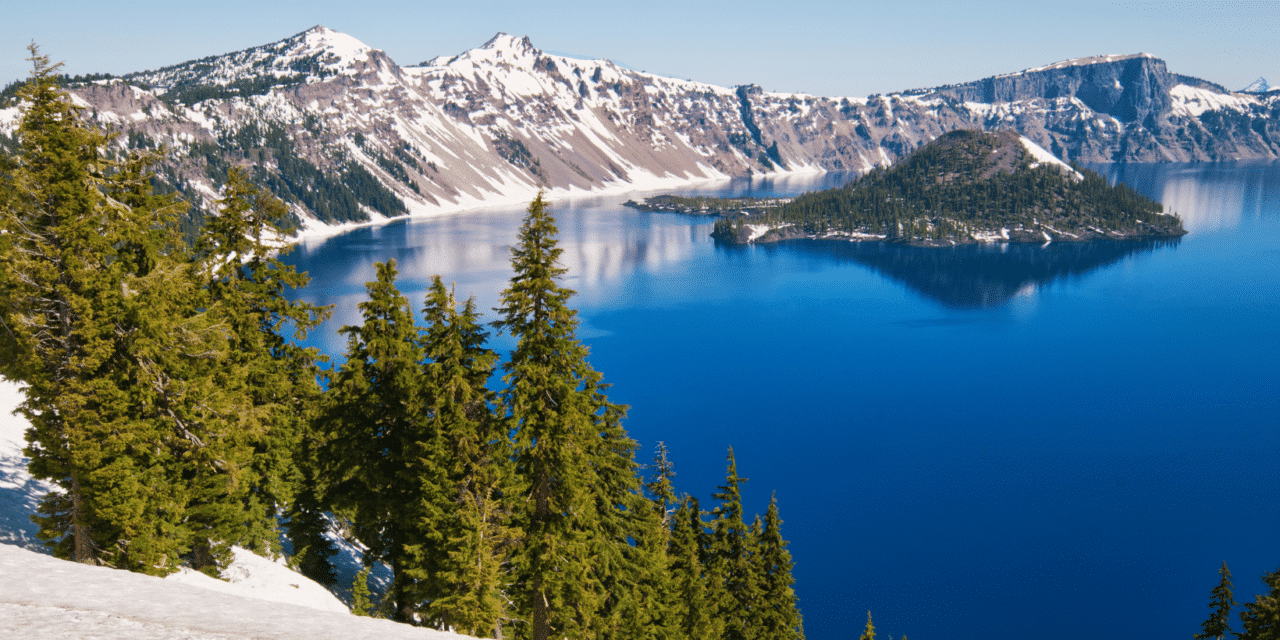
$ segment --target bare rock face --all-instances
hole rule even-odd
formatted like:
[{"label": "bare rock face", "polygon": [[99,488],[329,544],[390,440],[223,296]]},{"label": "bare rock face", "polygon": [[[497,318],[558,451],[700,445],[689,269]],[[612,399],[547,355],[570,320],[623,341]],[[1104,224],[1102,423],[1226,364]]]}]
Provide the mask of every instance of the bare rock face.
[{"label": "bare rock face", "polygon": [[[1204,81],[1168,73],[1163,61],[1145,54],[1084,58],[964,84],[864,98],[834,98],[767,92],[753,85],[727,88],[633,71],[606,60],[580,60],[541,53],[528,39],[499,34],[478,49],[404,68],[382,53],[342,33],[319,26],[277,43],[71,88],[77,101],[100,123],[119,132],[121,146],[164,148],[169,159],[158,173],[200,208],[210,208],[229,165],[255,165],[257,180],[282,197],[304,224],[319,225],[527,201],[539,189],[604,192],[673,186],[701,180],[786,171],[862,171],[890,164],[947,131],[962,129],[1015,130],[1063,159],[1083,161],[1174,161],[1276,158],[1280,153],[1280,93],[1233,93]],[[12,129],[17,107],[0,110],[0,129]]]}]

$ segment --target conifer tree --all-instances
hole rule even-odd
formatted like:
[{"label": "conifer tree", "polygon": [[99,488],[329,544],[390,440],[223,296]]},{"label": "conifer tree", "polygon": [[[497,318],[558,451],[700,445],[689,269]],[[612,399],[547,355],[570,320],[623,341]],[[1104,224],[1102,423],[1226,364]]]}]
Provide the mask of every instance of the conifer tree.
[{"label": "conifer tree", "polygon": [[21,410],[33,426],[28,435],[31,473],[58,485],[63,491],[49,493],[40,506],[41,535],[60,557],[159,574],[174,570],[191,534],[187,521],[192,481],[232,475],[240,462],[219,440],[241,404],[217,383],[218,360],[226,351],[225,338],[193,303],[199,294],[184,264],[165,253],[175,246],[172,202],[151,195],[145,156],[133,155],[120,162],[107,154],[109,138],[88,128],[55,79],[56,67],[32,45],[33,78],[22,90],[25,109],[18,129],[19,159],[7,177],[8,193],[0,198],[5,278],[0,290],[6,354],[15,357],[3,370],[29,385]]},{"label": "conifer tree", "polygon": [[1280,568],[1276,571],[1264,574],[1263,581],[1270,588],[1268,593],[1258,595],[1254,602],[1246,603],[1240,614],[1243,631],[1237,635],[1240,640],[1280,640]]},{"label": "conifer tree", "polygon": [[669,570],[677,602],[672,613],[675,622],[685,638],[696,639],[717,640],[721,637],[723,624],[716,614],[719,590],[713,592],[706,571],[706,561],[708,550],[706,529],[698,501],[688,495],[673,514],[671,539],[668,554],[670,559]]},{"label": "conifer tree", "polygon": [[520,579],[517,588],[519,606],[530,613],[532,639],[599,637],[615,623],[602,613],[619,610],[609,600],[605,579],[629,579],[630,546],[626,537],[635,530],[625,511],[634,504],[640,489],[634,462],[634,444],[620,427],[625,408],[608,401],[601,375],[586,362],[587,350],[576,338],[577,313],[566,304],[573,293],[557,283],[566,270],[560,265],[554,222],[540,193],[531,204],[512,252],[513,278],[502,294],[497,327],[515,337],[517,344],[504,368],[506,387],[501,396],[515,439],[515,456],[521,508],[518,518],[525,537],[517,557]]},{"label": "conifer tree", "polygon": [[424,382],[429,400],[427,441],[418,443],[423,464],[419,466],[421,543],[407,547],[411,557],[409,575],[416,580],[416,599],[423,604],[422,616],[440,628],[477,636],[497,635],[500,621],[508,615],[504,593],[507,558],[516,536],[510,525],[510,444],[502,424],[493,413],[494,393],[485,387],[496,365],[496,354],[484,346],[487,338],[471,299],[460,306],[438,276],[434,276],[423,308],[427,326],[421,336],[426,362]]},{"label": "conifer tree", "polygon": [[[278,260],[279,243],[270,242],[288,213],[284,204],[273,196],[259,192],[241,168],[231,168],[218,210],[208,217],[196,245],[198,265],[207,293],[206,307],[228,330],[230,360],[243,377],[225,382],[244,394],[253,409],[242,416],[238,431],[245,445],[252,448],[251,474],[239,510],[243,512],[231,530],[221,536],[270,557],[279,553],[277,522],[292,499],[302,476],[294,456],[300,453],[310,425],[309,412],[319,394],[317,361],[321,358],[316,350],[299,347],[284,334],[289,326],[295,339],[302,339],[328,315],[328,310],[285,298],[285,291],[305,286],[310,278]],[[308,540],[314,562],[327,560],[325,543],[313,538]]]},{"label": "conifer tree", "polygon": [[351,588],[351,612],[357,616],[370,617],[376,608],[372,600],[368,585],[369,567],[365,566],[354,576]]},{"label": "conifer tree", "polygon": [[729,463],[725,482],[713,496],[721,503],[713,510],[714,539],[709,563],[715,580],[722,581],[725,596],[720,603],[719,615],[725,625],[723,637],[727,640],[755,640],[760,631],[754,624],[760,597],[758,579],[751,555],[752,547],[751,532],[743,520],[740,485],[748,479],[738,476],[733,451],[730,447],[728,457]]},{"label": "conifer tree", "polygon": [[392,567],[393,581],[383,601],[397,620],[411,621],[414,608],[409,580],[405,572],[406,545],[416,544],[419,471],[412,468],[419,463],[417,444],[424,441],[425,408],[421,364],[424,358],[408,300],[395,288],[395,260],[376,264],[377,279],[366,284],[369,299],[358,305],[365,321],[359,326],[344,326],[340,331],[348,338],[347,359],[333,377],[317,420],[326,437],[320,456],[323,470],[331,483],[326,497],[334,509],[350,516],[355,537],[367,547],[366,562],[381,561]]},{"label": "conifer tree", "polygon": [[859,640],[875,640],[875,628],[872,622],[871,612],[868,610],[867,617],[867,621],[863,631],[860,636]]},{"label": "conifer tree", "polygon": [[1222,567],[1219,572],[1221,577],[1219,585],[1212,589],[1210,607],[1212,612],[1210,616],[1202,625],[1202,632],[1193,635],[1196,640],[1202,640],[1221,639],[1231,632],[1229,627],[1231,609],[1236,603],[1233,598],[1231,576],[1224,560]]},{"label": "conifer tree", "polygon": [[764,519],[763,526],[759,531],[756,557],[757,569],[761,584],[761,609],[757,617],[763,637],[772,640],[803,640],[802,618],[797,606],[797,599],[793,588],[792,561],[790,554],[786,549],[787,543],[780,531],[782,521],[778,515],[776,493],[772,498]]}]

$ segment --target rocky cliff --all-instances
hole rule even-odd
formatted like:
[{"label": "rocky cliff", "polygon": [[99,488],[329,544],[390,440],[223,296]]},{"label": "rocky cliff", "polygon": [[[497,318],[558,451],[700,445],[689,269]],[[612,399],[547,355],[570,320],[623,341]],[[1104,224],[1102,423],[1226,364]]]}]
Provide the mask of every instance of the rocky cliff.
[{"label": "rocky cliff", "polygon": [[[258,180],[289,202],[299,219],[313,228],[391,216],[428,213],[526,201],[541,187],[560,193],[613,192],[674,186],[695,181],[782,171],[858,171],[889,164],[945,132],[962,128],[1016,131],[1063,158],[1090,162],[1224,160],[1280,157],[1280,94],[1231,93],[1209,82],[1170,74],[1162,61],[1147,55],[1084,58],[963,84],[856,99],[767,92],[756,86],[722,87],[633,71],[606,60],[581,60],[545,54],[526,39],[500,34],[478,49],[412,66],[399,66],[385,54],[343,34],[317,27],[280,42],[122,77],[71,86],[74,98],[97,121],[120,132],[119,145],[167,149],[168,159],[160,175],[202,209],[210,206],[230,164],[254,164]],[[0,110],[0,131],[11,132],[20,108],[12,104]]]}]

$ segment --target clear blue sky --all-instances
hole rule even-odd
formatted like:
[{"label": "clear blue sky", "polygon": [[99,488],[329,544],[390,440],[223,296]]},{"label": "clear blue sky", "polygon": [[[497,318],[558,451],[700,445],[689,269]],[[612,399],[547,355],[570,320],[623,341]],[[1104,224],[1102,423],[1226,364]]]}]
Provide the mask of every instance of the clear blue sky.
[{"label": "clear blue sky", "polygon": [[319,24],[350,34],[406,65],[480,46],[497,31],[528,36],[539,49],[583,57],[606,57],[637,69],[726,86],[753,82],[773,91],[796,91],[831,96],[855,96],[965,81],[1087,55],[1147,52],[1166,60],[1171,71],[1203,78],[1237,90],[1262,75],[1280,85],[1280,1],[1138,2],[1080,0],[1050,3],[934,1],[865,3],[845,1],[793,2],[784,10],[781,2],[660,0],[624,4],[594,0],[391,2],[230,0],[196,3],[165,1],[124,2],[67,0],[55,2],[13,2],[0,23],[0,85],[27,76],[26,44],[34,40],[70,73],[139,71],[276,41]]}]

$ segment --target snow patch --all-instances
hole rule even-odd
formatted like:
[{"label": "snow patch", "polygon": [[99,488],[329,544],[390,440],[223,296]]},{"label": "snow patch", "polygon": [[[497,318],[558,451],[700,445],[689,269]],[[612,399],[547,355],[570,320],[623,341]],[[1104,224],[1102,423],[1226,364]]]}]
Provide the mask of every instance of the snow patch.
[{"label": "snow patch", "polygon": [[1083,175],[1058,158],[1029,139],[1024,136],[1019,136],[1024,147],[1032,156],[1036,160],[1032,164],[1032,169],[1042,164],[1046,164],[1059,167],[1063,171],[1073,175],[1077,181],[1083,180]]}]

